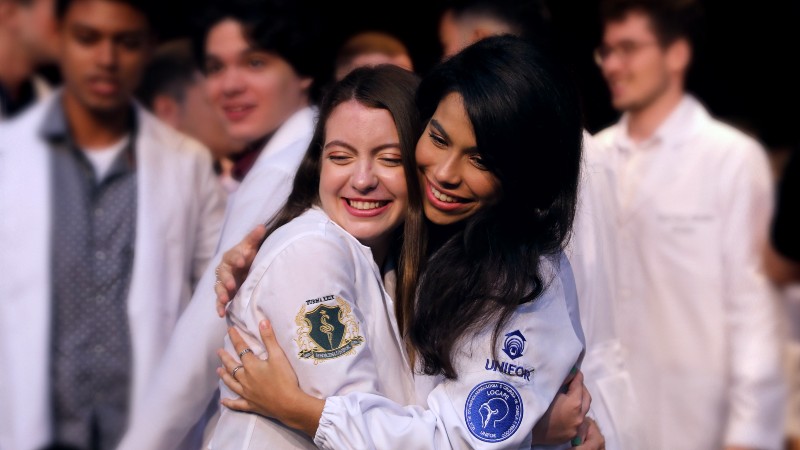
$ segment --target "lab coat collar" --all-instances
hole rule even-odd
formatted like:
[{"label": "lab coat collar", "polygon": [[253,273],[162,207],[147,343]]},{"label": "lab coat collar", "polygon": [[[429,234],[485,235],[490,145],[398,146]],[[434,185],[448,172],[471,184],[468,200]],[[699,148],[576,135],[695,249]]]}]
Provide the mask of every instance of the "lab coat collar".
[{"label": "lab coat collar", "polygon": [[651,137],[637,144],[633,142],[627,131],[630,118],[630,113],[624,113],[619,122],[619,128],[620,132],[616,134],[614,141],[615,147],[623,151],[630,151],[635,148],[645,148],[653,145],[657,145],[662,148],[678,148],[680,144],[693,137],[708,119],[709,115],[705,107],[691,94],[685,93],[678,104],[656,130]]}]

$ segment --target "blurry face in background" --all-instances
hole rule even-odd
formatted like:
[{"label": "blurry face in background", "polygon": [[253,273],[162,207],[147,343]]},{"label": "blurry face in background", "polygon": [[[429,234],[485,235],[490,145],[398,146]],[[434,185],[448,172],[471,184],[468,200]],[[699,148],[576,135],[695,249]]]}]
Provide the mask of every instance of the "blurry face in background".
[{"label": "blurry face in background", "polygon": [[439,37],[443,53],[442,57],[446,58],[456,53],[472,43],[473,43],[471,30],[468,30],[466,25],[456,20],[451,11],[446,11],[441,17],[439,25]]},{"label": "blurry face in background", "polygon": [[639,12],[631,12],[620,21],[610,22],[605,25],[602,44],[599,50],[599,64],[603,75],[609,87],[614,108],[623,111],[640,110],[653,103],[667,91],[670,81],[670,70],[668,61],[670,48],[662,48],[659,44],[656,36],[652,30],[648,16]]},{"label": "blurry face in background", "polygon": [[423,203],[425,216],[434,223],[440,225],[448,225],[467,219],[483,208],[497,202],[501,194],[501,187],[498,178],[482,164],[472,126],[463,103],[463,97],[457,93],[450,93],[442,99],[417,144],[415,156],[420,175],[421,188],[423,192]]},{"label": "blurry face in background", "polygon": [[207,35],[205,68],[207,92],[215,110],[222,119],[230,136],[239,141],[249,143],[257,140],[275,131],[293,114],[308,104],[308,90],[312,82],[310,78],[300,77],[286,60],[274,53],[253,48],[247,41],[239,22],[227,18],[214,26]]},{"label": "blurry face in background", "polygon": [[61,72],[65,88],[65,94],[73,98],[83,107],[95,113],[114,111],[128,106],[134,90],[138,84],[151,52],[152,45],[149,25],[145,16],[139,11],[126,3],[108,0],[77,0],[72,3],[60,24]]},{"label": "blurry face in background", "polygon": [[194,82],[185,91],[177,128],[198,139],[210,149],[215,159],[222,158],[241,149],[235,144],[230,137],[222,121],[215,111],[208,97],[202,76],[198,73]]},{"label": "blurry face in background", "polygon": [[51,63],[56,61],[58,56],[58,36],[55,15],[55,0],[33,0],[27,5],[21,3],[19,8],[20,20],[20,44],[24,46],[26,50],[36,64]]},{"label": "blurry face in background", "polygon": [[322,208],[330,218],[363,244],[375,248],[387,248],[393,231],[403,223],[408,205],[408,195],[398,133],[392,116],[387,110],[367,107],[354,100],[350,100],[337,106],[327,120],[321,166],[319,195]]}]

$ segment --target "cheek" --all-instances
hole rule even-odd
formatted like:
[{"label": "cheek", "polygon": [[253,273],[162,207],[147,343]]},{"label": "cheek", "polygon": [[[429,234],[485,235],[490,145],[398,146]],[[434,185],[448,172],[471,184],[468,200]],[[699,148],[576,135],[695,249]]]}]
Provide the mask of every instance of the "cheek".
[{"label": "cheek", "polygon": [[330,204],[338,199],[341,188],[346,177],[342,170],[324,161],[320,174],[319,195],[320,201],[324,204]]}]

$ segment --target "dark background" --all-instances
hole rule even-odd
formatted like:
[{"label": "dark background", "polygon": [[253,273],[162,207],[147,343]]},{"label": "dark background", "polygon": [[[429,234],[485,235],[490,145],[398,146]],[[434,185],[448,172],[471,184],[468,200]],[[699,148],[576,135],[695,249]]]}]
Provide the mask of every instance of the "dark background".
[{"label": "dark background", "polygon": [[[795,130],[800,126],[800,88],[800,70],[796,67],[800,61],[800,0],[765,0],[745,2],[726,0],[700,0],[705,12],[703,34],[697,46],[687,86],[718,117],[751,133],[771,150],[782,149],[796,145],[799,141]],[[331,1],[314,1],[325,15],[329,45],[333,48],[353,32],[364,29],[381,29],[391,32],[404,41],[410,50],[417,72],[424,75],[441,56],[437,30],[441,4],[436,0],[363,3],[349,0]],[[619,115],[611,108],[606,86],[592,58],[592,51],[600,39],[600,28],[597,19],[597,0],[544,0],[551,14],[559,45],[573,69],[584,97],[587,128],[593,133],[613,123]],[[176,0],[165,12],[162,34],[165,38],[181,36],[188,32],[188,17],[200,2],[188,0]]]}]

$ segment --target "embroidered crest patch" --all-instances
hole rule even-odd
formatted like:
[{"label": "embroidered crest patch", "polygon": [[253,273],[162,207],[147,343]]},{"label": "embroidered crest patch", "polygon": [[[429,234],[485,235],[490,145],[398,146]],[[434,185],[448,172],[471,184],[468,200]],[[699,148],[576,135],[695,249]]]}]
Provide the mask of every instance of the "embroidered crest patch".
[{"label": "embroidered crest patch", "polygon": [[506,440],[519,428],[523,415],[523,406],[520,395],[516,389],[509,384],[499,381],[486,381],[473,388],[466,400],[465,409],[465,421],[470,431],[474,436],[482,441],[493,443]]},{"label": "embroidered crest patch", "polygon": [[298,357],[305,359],[312,359],[315,364],[331,359],[355,353],[355,347],[363,343],[364,339],[359,333],[359,326],[348,303],[339,297],[335,297],[336,305],[320,304],[309,311],[304,304],[296,317],[296,323],[299,327],[295,341],[299,347]]}]

